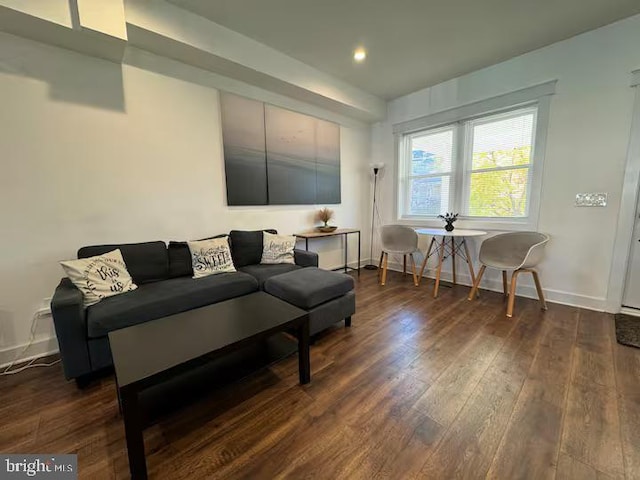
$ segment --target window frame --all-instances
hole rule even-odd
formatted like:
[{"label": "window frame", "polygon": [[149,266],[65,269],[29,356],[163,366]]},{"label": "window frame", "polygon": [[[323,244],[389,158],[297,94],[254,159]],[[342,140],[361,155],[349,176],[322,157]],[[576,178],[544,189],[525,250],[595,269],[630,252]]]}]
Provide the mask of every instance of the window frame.
[{"label": "window frame", "polygon": [[[534,120],[532,150],[529,171],[527,217],[478,217],[460,216],[457,225],[461,228],[480,228],[486,230],[512,231],[517,230],[536,230],[538,225],[543,172],[551,97],[555,92],[556,81],[550,81],[536,86],[436,113],[428,116],[393,125],[395,137],[394,192],[394,215],[396,223],[420,227],[435,227],[442,226],[442,222],[435,216],[408,214],[407,208],[410,195],[406,189],[410,164],[408,151],[411,145],[408,139],[428,131],[444,130],[454,127],[454,162],[463,167],[454,168],[452,181],[456,182],[450,190],[450,195],[455,197],[449,204],[452,211],[461,212],[468,195],[467,183],[470,179],[470,172],[467,168],[471,161],[472,150],[468,144],[471,140],[469,124],[500,115],[508,116],[527,109],[536,109]],[[463,193],[459,194],[453,193],[462,187]],[[460,159],[463,155],[470,158]]]}]

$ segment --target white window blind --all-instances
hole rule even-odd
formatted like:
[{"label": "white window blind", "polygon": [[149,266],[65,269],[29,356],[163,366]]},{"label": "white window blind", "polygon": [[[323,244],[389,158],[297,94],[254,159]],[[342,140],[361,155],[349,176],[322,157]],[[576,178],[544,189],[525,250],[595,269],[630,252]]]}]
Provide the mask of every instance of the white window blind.
[{"label": "white window blind", "polygon": [[465,178],[464,193],[465,197],[464,214],[470,217],[507,218],[521,218],[527,216],[529,202],[532,154],[534,140],[535,108],[504,115],[495,116],[468,122],[466,129],[469,135],[468,158]]},{"label": "white window blind", "polygon": [[409,188],[410,192],[408,210],[413,215],[424,215],[435,216],[449,208],[453,167],[454,145],[454,128],[448,127],[429,132],[413,135],[409,141],[410,153],[410,160],[407,164],[409,171]]}]

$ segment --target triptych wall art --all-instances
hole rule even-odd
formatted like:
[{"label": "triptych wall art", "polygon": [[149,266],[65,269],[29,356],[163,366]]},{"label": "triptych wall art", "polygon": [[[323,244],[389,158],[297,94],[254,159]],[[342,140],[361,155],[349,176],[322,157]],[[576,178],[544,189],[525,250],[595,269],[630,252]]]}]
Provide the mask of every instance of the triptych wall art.
[{"label": "triptych wall art", "polygon": [[222,126],[227,192],[227,202],[229,206],[252,205],[333,204],[341,203],[340,178],[340,128],[338,124],[228,93],[221,93]]}]

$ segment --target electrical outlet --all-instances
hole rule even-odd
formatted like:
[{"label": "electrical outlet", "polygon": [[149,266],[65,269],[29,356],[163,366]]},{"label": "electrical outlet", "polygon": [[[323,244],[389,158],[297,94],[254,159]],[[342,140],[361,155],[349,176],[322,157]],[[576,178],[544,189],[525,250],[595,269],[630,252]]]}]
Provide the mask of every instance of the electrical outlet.
[{"label": "electrical outlet", "polygon": [[575,206],[578,207],[606,207],[607,203],[607,193],[576,193]]}]

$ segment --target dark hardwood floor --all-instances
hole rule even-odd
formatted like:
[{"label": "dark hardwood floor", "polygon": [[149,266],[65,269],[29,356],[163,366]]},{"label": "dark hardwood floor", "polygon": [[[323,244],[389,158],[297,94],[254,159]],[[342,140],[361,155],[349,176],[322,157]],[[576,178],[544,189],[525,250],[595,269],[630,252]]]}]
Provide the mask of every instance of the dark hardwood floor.
[{"label": "dark hardwood floor", "polygon": [[[432,280],[414,288],[410,278],[390,271],[385,288],[377,285],[375,272],[363,271],[357,286],[357,310],[351,330],[338,326],[320,337],[311,348],[312,383],[299,387],[296,355],[222,389],[149,427],[144,434],[150,478],[186,479],[207,478],[239,478],[402,479],[406,478],[585,479],[640,478],[640,350],[616,344],[612,315],[552,304],[542,313],[534,300],[518,298],[513,319],[506,318],[503,295],[484,291],[478,301],[468,302],[468,287],[442,288],[438,299],[431,298]],[[60,365],[0,378],[0,453],[78,453],[81,478],[128,478],[123,426],[118,410],[113,376],[100,379],[81,392],[72,382],[65,382]]]}]

